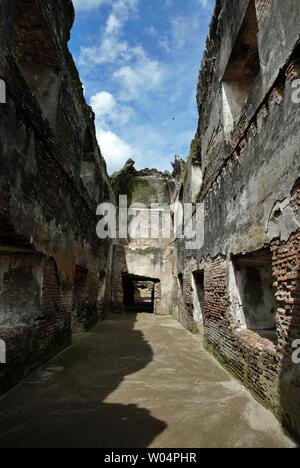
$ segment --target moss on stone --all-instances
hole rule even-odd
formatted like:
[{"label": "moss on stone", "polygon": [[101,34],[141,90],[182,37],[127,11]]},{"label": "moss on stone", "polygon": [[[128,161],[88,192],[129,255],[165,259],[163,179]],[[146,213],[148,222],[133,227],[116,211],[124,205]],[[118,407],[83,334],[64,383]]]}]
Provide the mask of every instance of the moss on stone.
[{"label": "moss on stone", "polygon": [[151,202],[157,198],[156,191],[151,185],[148,181],[141,179],[135,179],[130,182],[127,193],[132,202],[148,204],[150,200]]},{"label": "moss on stone", "polygon": [[245,365],[244,370],[244,376],[242,379],[240,376],[235,370],[235,369],[228,364],[216,350],[213,346],[210,345],[204,336],[203,344],[204,350],[214,358],[218,361],[222,368],[232,376],[249,391],[255,400],[262,405],[275,416],[275,418],[282,422],[282,416],[279,411],[278,405],[274,404],[271,399],[264,399],[259,396],[253,389],[248,380],[248,374],[247,370],[248,366],[248,362],[244,359],[243,360]]}]

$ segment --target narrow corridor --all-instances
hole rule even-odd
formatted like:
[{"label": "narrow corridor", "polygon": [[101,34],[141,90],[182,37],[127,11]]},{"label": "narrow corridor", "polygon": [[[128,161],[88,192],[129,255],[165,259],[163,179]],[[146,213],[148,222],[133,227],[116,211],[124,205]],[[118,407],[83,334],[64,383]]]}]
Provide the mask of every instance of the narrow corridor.
[{"label": "narrow corridor", "polygon": [[91,447],[120,448],[157,447],[161,448],[236,447],[294,447],[293,443],[283,432],[278,422],[265,410],[208,355],[200,349],[199,337],[192,336],[170,317],[163,317],[146,314],[123,316],[112,316],[90,333],[77,337],[73,346],[59,356],[0,401],[0,447]]}]

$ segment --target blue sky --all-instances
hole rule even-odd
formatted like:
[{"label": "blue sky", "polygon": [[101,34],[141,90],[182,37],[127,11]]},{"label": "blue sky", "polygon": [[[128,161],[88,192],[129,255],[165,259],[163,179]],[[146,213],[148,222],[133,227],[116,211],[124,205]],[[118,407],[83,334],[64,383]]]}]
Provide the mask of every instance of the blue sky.
[{"label": "blue sky", "polygon": [[97,135],[102,152],[107,162],[110,173],[121,168],[128,158],[134,158],[138,170],[147,167],[170,171],[170,163],[177,153],[186,159],[197,125],[196,88],[200,63],[215,1],[211,0],[73,0],[76,11],[76,20],[72,32],[70,47],[80,72],[81,79],[85,88],[86,99],[93,107],[96,115]]}]

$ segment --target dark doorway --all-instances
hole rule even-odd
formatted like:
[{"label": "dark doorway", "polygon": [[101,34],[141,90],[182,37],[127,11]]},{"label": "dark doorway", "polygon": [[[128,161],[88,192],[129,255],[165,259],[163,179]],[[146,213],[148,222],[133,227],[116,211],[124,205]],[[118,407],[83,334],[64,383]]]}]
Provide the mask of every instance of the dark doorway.
[{"label": "dark doorway", "polygon": [[86,268],[76,265],[75,268],[74,289],[73,296],[73,327],[75,330],[75,325],[84,322],[85,316],[85,307],[87,292],[87,285],[88,271]]},{"label": "dark doorway", "polygon": [[272,254],[269,248],[266,248],[250,254],[234,257],[233,261],[235,277],[235,284],[232,285],[234,301],[233,300],[235,314],[243,327],[254,332],[264,338],[269,340],[277,345],[277,328],[276,315],[278,306],[275,294],[274,283],[272,268]]},{"label": "dark doorway", "polygon": [[140,313],[138,312],[155,313],[155,306],[157,303],[156,293],[157,289],[156,285],[160,283],[159,280],[146,277],[142,277],[133,275],[129,275],[125,274],[127,275],[123,275],[123,289],[124,297],[123,301],[124,307],[126,312],[131,312]]},{"label": "dark doorway", "polygon": [[205,293],[204,274],[204,270],[199,270],[201,271],[195,271],[193,274],[194,285],[195,289],[194,304],[194,317],[198,323],[198,321],[202,321],[204,317],[205,303]]}]

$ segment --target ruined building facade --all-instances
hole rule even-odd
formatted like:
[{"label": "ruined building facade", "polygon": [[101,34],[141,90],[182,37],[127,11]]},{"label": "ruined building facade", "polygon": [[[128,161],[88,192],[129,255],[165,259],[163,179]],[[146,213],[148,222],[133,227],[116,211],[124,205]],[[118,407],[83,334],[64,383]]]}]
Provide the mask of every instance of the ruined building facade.
[{"label": "ruined building facade", "polygon": [[95,233],[97,203],[111,198],[106,166],[96,142],[93,111],[86,105],[78,73],[66,45],[75,14],[70,0],[0,0],[0,77],[6,85],[6,104],[0,104],[0,337],[6,344],[6,365],[0,365],[0,392],[6,391],[44,362],[71,343],[72,330],[88,329],[96,323],[103,313],[109,295],[111,250],[107,241],[100,242]]},{"label": "ruined building facade", "polygon": [[[121,171],[113,175],[111,182],[113,191],[118,204],[118,220],[127,232],[122,238],[120,231],[113,243],[112,289],[111,304],[113,310],[117,312],[124,312],[127,308],[132,309],[135,303],[133,296],[133,290],[135,282],[152,282],[153,294],[152,298],[153,304],[153,313],[161,315],[172,315],[174,308],[171,298],[178,286],[175,274],[176,268],[176,248],[171,234],[173,221],[170,208],[174,202],[179,185],[174,170],[174,176],[168,173],[162,173],[156,170],[149,170],[137,171],[134,166],[134,162],[129,160]],[[132,220],[136,220],[137,232],[132,232],[130,228]],[[123,206],[120,202],[120,196],[128,199]],[[127,211],[127,206],[129,208],[127,221],[122,218]]]},{"label": "ruined building facade", "polygon": [[[299,103],[294,100],[294,81],[300,78],[300,1],[291,0],[217,0],[200,75],[198,89],[199,124],[187,164],[176,158],[173,175],[152,170],[137,171],[132,160],[110,180],[96,141],[93,112],[85,103],[79,76],[67,47],[74,11],[70,0],[0,0],[0,76],[7,88],[7,103],[0,106],[0,339],[6,342],[7,365],[0,365],[0,392],[5,392],[45,361],[71,343],[72,332],[89,329],[110,310],[121,314],[141,304],[150,305],[154,314],[171,314],[192,332],[200,333],[206,348],[294,433],[300,435],[300,366],[292,363],[293,341],[300,338],[300,212],[300,125]],[[164,206],[190,204],[203,206],[203,242],[198,248],[188,248],[185,239],[164,238],[99,240],[96,235],[96,208],[102,201],[115,203],[118,217],[122,216],[118,195],[127,195],[129,203],[142,203],[141,222],[147,217],[152,203]]]},{"label": "ruined building facade", "polygon": [[[299,28],[300,2],[275,0],[226,0],[217,2],[200,74],[197,97],[200,117],[197,135],[193,142],[182,189],[184,201],[197,201],[204,204],[204,246],[200,249],[183,251],[184,245],[178,240],[178,273],[183,276],[183,294],[185,306],[179,317],[183,323],[191,327],[194,320],[204,326],[204,341],[206,348],[262,402],[274,412],[293,433],[300,434],[300,366],[292,362],[293,341],[300,338],[300,214],[299,210],[300,192],[300,122],[299,101],[295,100],[295,79],[300,79],[300,33]],[[202,184],[196,188],[200,176]]]}]

